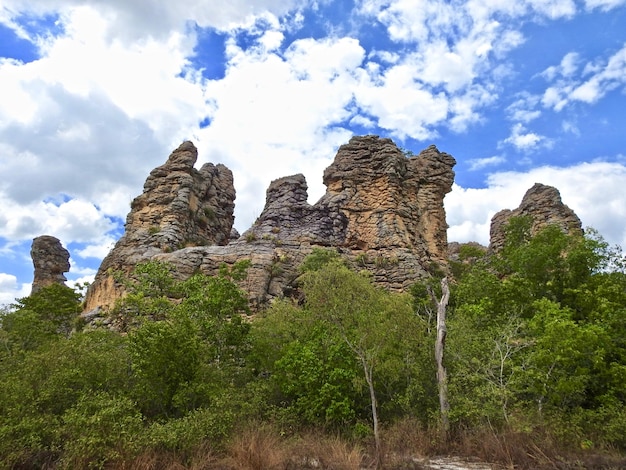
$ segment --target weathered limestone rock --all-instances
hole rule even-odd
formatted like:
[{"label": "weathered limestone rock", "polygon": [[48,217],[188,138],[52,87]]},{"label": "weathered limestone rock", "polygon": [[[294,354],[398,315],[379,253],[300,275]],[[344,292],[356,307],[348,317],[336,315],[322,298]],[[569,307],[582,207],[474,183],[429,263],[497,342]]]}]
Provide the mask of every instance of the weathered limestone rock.
[{"label": "weathered limestone rock", "polygon": [[[391,290],[405,290],[416,280],[427,275],[433,264],[445,269],[447,252],[446,222],[443,198],[452,188],[455,160],[433,146],[408,159],[391,140],[373,136],[353,137],[339,149],[333,163],[326,169],[323,180],[327,187],[326,194],[314,205],[309,204],[305,177],[300,174],[281,178],[272,182],[267,190],[264,210],[250,229],[225,247],[231,233],[232,210],[229,223],[211,227],[211,233],[220,234],[212,240],[206,239],[192,247],[180,247],[180,240],[198,239],[193,223],[184,214],[190,211],[189,196],[181,197],[181,191],[191,192],[180,182],[187,179],[194,161],[191,143],[186,143],[173,153],[165,165],[154,170],[146,183],[144,194],[135,200],[127,220],[126,233],[103,263],[87,298],[87,309],[110,305],[121,294],[107,270],[113,266],[130,268],[141,260],[158,259],[174,264],[176,275],[183,279],[197,271],[214,275],[222,264],[230,265],[246,258],[252,262],[242,288],[248,292],[253,307],[260,307],[272,299],[290,294],[295,290],[300,262],[317,246],[337,249],[354,268],[370,270],[375,282]],[[208,184],[219,201],[232,201],[234,194],[226,184]],[[219,205],[212,203],[212,209],[224,208],[221,213],[227,214],[226,203]],[[150,226],[159,228],[150,234]],[[182,176],[171,176],[175,170]],[[155,199],[169,203],[154,203]]]},{"label": "weathered limestone rock", "polygon": [[143,193],[133,200],[125,225],[125,233],[102,263],[86,298],[86,307],[89,311],[97,306],[110,306],[121,294],[120,286],[116,285],[110,271],[117,270],[127,272],[138,263],[150,259],[158,254],[178,250],[187,246],[224,245],[230,241],[233,218],[235,193],[232,172],[223,165],[207,163],[198,170],[194,168],[197,157],[197,148],[190,142],[183,142],[169,157],[165,164],[154,169],[145,181]]},{"label": "weathered limestone rock", "polygon": [[538,183],[536,183],[525,194],[519,207],[513,210],[505,209],[500,211],[492,217],[490,231],[490,244],[489,248],[492,252],[500,250],[504,246],[505,238],[505,227],[511,217],[522,216],[528,216],[532,218],[531,234],[534,234],[548,225],[557,225],[566,233],[577,233],[582,234],[582,224],[575,212],[562,202],[560,194],[556,188]]},{"label": "weathered limestone rock", "polygon": [[42,288],[54,284],[64,284],[67,279],[63,274],[70,270],[69,253],[57,238],[48,235],[45,235],[34,238],[31,249],[31,256],[34,267],[34,277],[31,294],[34,294]]}]

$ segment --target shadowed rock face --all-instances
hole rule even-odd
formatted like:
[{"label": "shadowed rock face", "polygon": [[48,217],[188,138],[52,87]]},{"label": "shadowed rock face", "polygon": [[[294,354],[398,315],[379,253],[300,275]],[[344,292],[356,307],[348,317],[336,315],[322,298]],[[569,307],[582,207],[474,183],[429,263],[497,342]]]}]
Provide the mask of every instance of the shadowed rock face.
[{"label": "shadowed rock face", "polygon": [[535,234],[548,225],[558,225],[565,233],[576,234],[583,234],[582,225],[580,220],[573,210],[563,203],[559,192],[556,188],[538,183],[536,183],[525,194],[519,207],[513,210],[505,209],[500,211],[492,217],[490,229],[490,251],[498,251],[504,246],[505,238],[505,228],[511,217],[528,216],[532,218],[531,234]]},{"label": "shadowed rock face", "polygon": [[[196,153],[192,143],[185,143],[171,155],[166,164],[152,171],[144,187],[144,193],[134,201],[126,223],[126,233],[103,262],[87,297],[87,309],[110,306],[122,293],[107,271],[111,267],[128,271],[138,262],[149,259],[159,259],[173,264],[179,277],[184,278],[198,271],[214,275],[223,263],[230,265],[245,258],[252,262],[242,286],[249,294],[252,306],[260,307],[273,298],[291,294],[295,287],[299,263],[317,246],[337,249],[352,267],[369,270],[377,283],[391,290],[405,290],[416,280],[426,275],[433,263],[445,269],[447,252],[446,220],[443,199],[453,185],[455,159],[431,146],[418,155],[407,158],[391,140],[372,136],[354,137],[339,149],[334,161],[324,172],[323,180],[327,187],[325,195],[314,205],[308,204],[307,183],[302,174],[281,178],[272,182],[267,190],[264,210],[252,227],[239,238],[227,245],[232,226],[232,203],[234,196],[231,173],[224,166],[205,165],[199,173],[192,169]],[[217,216],[198,231],[197,214],[203,214],[204,200]],[[184,248],[179,244],[192,239],[197,246]]]},{"label": "shadowed rock face", "polygon": [[54,284],[64,284],[67,279],[63,274],[70,270],[69,258],[71,254],[64,248],[59,240],[52,236],[44,235],[34,238],[31,249],[31,256],[34,267],[34,276],[31,294],[34,294],[42,288]]}]

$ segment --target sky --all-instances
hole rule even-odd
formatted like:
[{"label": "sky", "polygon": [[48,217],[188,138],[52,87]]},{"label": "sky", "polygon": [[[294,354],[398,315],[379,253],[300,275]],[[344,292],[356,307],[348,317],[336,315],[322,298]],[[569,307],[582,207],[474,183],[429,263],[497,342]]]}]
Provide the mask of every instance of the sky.
[{"label": "sky", "polygon": [[373,134],[392,138],[400,147],[417,153],[432,144],[457,158],[455,185],[444,201],[449,225],[448,241],[488,243],[490,218],[501,209],[518,207],[525,192],[536,182],[558,187],[564,202],[578,214],[584,226],[596,229],[612,245],[626,245],[626,0],[228,0],[0,0],[0,306],[29,294],[34,270],[29,252],[34,237],[45,234],[58,237],[71,254],[68,284],[92,280],[100,262],[123,233],[124,220],[151,169],[162,164],[181,141],[192,140],[199,149],[198,167],[206,162],[223,163],[234,172],[236,192],[235,227],[243,233],[262,211],[269,182],[280,177],[302,172],[307,179],[311,204],[323,195],[322,171],[331,163],[339,146],[355,135]]}]

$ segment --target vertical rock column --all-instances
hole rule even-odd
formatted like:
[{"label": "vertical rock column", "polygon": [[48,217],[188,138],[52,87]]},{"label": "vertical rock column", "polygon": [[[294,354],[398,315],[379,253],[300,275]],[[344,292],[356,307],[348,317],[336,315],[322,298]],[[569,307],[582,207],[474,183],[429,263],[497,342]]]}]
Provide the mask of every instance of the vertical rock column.
[{"label": "vertical rock column", "polygon": [[34,276],[31,294],[34,294],[42,288],[54,284],[59,284],[64,285],[66,278],[63,274],[70,270],[69,253],[57,238],[48,235],[44,235],[34,238],[31,249],[31,256],[34,267]]}]

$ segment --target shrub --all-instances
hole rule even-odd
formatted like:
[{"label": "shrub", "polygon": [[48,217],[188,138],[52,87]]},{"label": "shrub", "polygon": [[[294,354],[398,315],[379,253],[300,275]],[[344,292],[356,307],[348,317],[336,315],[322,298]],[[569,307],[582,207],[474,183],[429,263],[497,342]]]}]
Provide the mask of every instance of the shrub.
[{"label": "shrub", "polygon": [[119,459],[123,454],[135,452],[139,447],[141,431],[143,427],[142,418],[134,403],[127,397],[114,395],[106,392],[100,392],[93,394],[83,394],[78,402],[63,415],[63,431],[65,446],[62,462],[69,468],[101,468],[106,462]]}]

